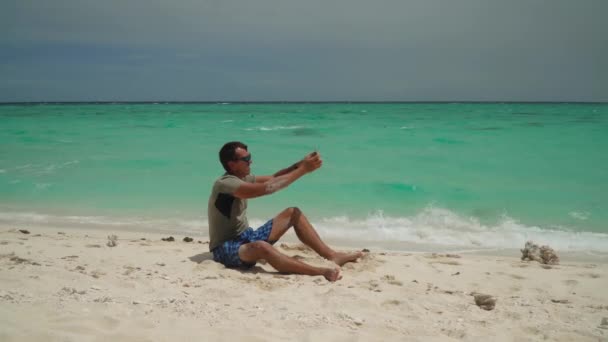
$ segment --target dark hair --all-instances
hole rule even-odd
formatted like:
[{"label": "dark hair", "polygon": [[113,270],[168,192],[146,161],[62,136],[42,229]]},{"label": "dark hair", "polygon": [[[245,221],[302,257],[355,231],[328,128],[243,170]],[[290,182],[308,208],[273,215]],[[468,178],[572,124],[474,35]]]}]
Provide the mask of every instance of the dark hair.
[{"label": "dark hair", "polygon": [[228,161],[235,161],[235,149],[240,148],[247,150],[247,145],[241,142],[235,141],[226,143],[220,150],[219,153],[219,158],[222,165],[224,169],[228,172],[230,172],[228,165]]}]

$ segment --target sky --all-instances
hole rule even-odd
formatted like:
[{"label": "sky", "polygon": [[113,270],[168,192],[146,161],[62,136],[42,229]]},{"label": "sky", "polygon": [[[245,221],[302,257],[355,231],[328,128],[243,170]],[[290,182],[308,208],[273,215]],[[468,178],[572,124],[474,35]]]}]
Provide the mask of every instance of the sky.
[{"label": "sky", "polygon": [[0,0],[0,102],[59,101],[553,101],[608,102],[608,0],[336,0],[291,1],[287,0],[152,0],[140,1],[118,0]]}]

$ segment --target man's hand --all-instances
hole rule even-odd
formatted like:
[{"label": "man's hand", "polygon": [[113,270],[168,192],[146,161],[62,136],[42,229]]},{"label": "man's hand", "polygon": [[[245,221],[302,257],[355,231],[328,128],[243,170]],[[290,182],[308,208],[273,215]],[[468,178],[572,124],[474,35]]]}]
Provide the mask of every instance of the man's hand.
[{"label": "man's hand", "polygon": [[312,172],[316,170],[322,166],[322,161],[321,157],[319,153],[315,151],[311,153],[304,157],[304,158],[300,163],[299,167],[301,167],[308,173]]}]

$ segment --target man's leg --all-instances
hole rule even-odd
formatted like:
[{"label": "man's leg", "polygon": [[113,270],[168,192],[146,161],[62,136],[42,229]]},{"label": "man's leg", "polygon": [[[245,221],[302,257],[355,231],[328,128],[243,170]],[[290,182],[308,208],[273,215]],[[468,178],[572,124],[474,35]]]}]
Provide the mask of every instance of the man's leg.
[{"label": "man's leg", "polygon": [[293,227],[300,241],[310,247],[323,257],[336,263],[341,266],[348,262],[354,261],[362,256],[362,252],[345,253],[337,252],[332,249],[323,242],[316,231],[301,211],[297,207],[292,207],[284,210],[273,219],[273,224],[271,232],[268,239],[270,241],[277,241],[291,227]]},{"label": "man's leg", "polygon": [[238,251],[239,257],[243,262],[253,263],[260,259],[264,259],[280,272],[310,275],[322,275],[328,280],[333,282],[341,278],[339,268],[324,268],[312,266],[290,257],[281,253],[268,243],[264,241],[254,241],[256,242],[247,243],[240,246]]}]

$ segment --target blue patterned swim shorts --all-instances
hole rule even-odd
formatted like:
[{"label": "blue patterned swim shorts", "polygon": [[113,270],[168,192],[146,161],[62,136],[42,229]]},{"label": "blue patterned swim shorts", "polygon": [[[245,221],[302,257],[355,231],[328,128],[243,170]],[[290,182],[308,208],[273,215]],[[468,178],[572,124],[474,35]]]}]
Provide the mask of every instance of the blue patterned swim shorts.
[{"label": "blue patterned swim shorts", "polygon": [[241,267],[248,268],[254,266],[256,263],[248,263],[244,262],[239,258],[238,251],[241,245],[246,243],[258,241],[265,241],[273,244],[277,241],[268,241],[272,228],[273,219],[271,219],[256,230],[252,228],[248,228],[235,238],[225,242],[213,249],[213,257],[215,261],[223,264],[227,267]]}]

